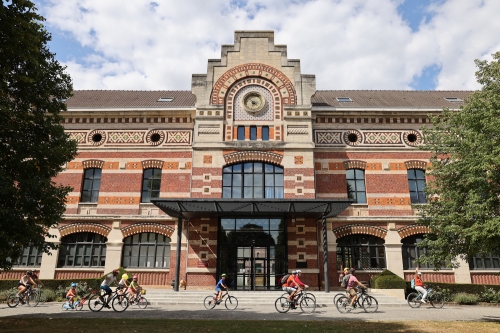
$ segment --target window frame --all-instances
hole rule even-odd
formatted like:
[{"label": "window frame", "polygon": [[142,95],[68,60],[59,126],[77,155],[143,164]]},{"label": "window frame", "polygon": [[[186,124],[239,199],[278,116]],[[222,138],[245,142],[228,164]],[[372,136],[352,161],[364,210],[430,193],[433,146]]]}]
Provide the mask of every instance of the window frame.
[{"label": "window frame", "polygon": [[[407,175],[410,198],[411,204],[426,204],[427,202],[425,194],[426,181],[425,170],[417,168],[411,168],[407,170]],[[417,171],[421,172],[423,176],[419,178]],[[423,180],[423,188],[421,188],[419,181],[422,182]],[[415,190],[412,191],[412,184],[413,182]],[[410,178],[410,173],[413,177],[415,178]]]},{"label": "window frame", "polygon": [[[123,239],[122,255],[121,259],[122,267],[127,268],[153,269],[164,268],[169,268],[170,264],[171,238],[159,233],[151,232],[144,232],[128,236]],[[152,260],[153,264],[152,266],[141,266],[141,260],[143,257],[146,264]],[[157,265],[159,256],[158,251],[161,247],[161,258],[160,265]],[[163,243],[159,243],[158,239],[160,235],[166,241]],[[137,247],[137,255],[133,256],[134,247]],[[146,235],[147,240],[143,242],[143,235]],[[150,240],[152,235],[154,235],[154,242]],[[151,248],[153,248],[153,254],[149,254]],[[147,255],[141,255],[145,251]]]},{"label": "window frame", "polygon": [[256,141],[257,139],[257,126],[250,126],[250,140],[252,141]]},{"label": "window frame", "polygon": [[269,132],[270,134],[269,126],[262,126],[262,141],[269,141]]},{"label": "window frame", "polygon": [[[58,255],[57,264],[57,268],[89,267],[104,267],[105,265],[107,249],[107,238],[99,234],[90,232],[80,232],[68,235],[61,238],[61,243]],[[89,265],[84,265],[85,261],[85,257],[89,257]],[[82,254],[78,255],[79,249],[83,249]],[[81,258],[81,264],[76,264],[79,258]],[[97,265],[92,265],[92,264],[96,258]],[[90,254],[85,255],[87,247]],[[91,241],[88,241],[90,234],[92,238]],[[85,241],[79,241],[79,239],[88,239]],[[63,264],[61,256],[64,256],[64,262]],[[73,255],[70,248],[74,248]],[[71,257],[72,263],[68,262]],[[94,254],[96,249],[98,254]]]},{"label": "window frame", "polygon": [[[162,169],[158,168],[147,168],[143,170],[141,186],[141,203],[150,203],[152,198],[159,198],[161,189]],[[152,180],[152,186],[147,186],[150,188],[145,190],[146,183]],[[146,173],[151,171],[151,175],[146,178]],[[154,184],[158,184],[156,189],[154,189]],[[159,172],[159,176],[155,171],[155,170]],[[156,196],[151,195],[155,193]],[[147,196],[144,195],[147,194]]]},{"label": "window frame", "polygon": [[[99,198],[100,185],[102,178],[102,168],[88,168],[84,170],[80,202],[85,203],[97,203]],[[96,189],[94,188],[97,181],[100,182]],[[87,176],[88,171],[92,171],[92,175]],[[96,171],[99,170],[99,174],[100,175],[96,176]]]},{"label": "window frame", "polygon": [[[357,168],[351,168],[346,170],[346,181],[348,197],[355,200],[355,204],[367,204],[366,187],[366,183],[365,170]],[[363,193],[364,199],[362,203],[358,198],[361,193]],[[361,180],[363,185],[364,190],[358,190],[358,185],[359,187]],[[349,178],[349,173],[351,170],[353,173],[353,178]],[[358,178],[358,173],[362,171],[362,178]],[[350,191],[349,187],[353,185],[350,184],[354,184],[354,189]]]},{"label": "window frame", "polygon": [[[247,162],[239,163],[224,166],[222,172],[222,198],[284,198],[284,168],[280,166],[268,163],[257,161],[251,161]],[[260,177],[260,185],[255,183],[258,182]],[[249,172],[250,164],[252,172]]]},{"label": "window frame", "polygon": [[237,129],[237,140],[240,141],[244,141],[245,139],[245,126],[238,126]]},{"label": "window frame", "polygon": [[[337,270],[341,270],[341,265],[344,267],[354,268],[357,270],[381,270],[387,268],[387,258],[385,244],[385,240],[375,236],[367,234],[352,234],[337,239]],[[374,259],[377,267],[364,267],[363,266],[363,248],[367,248],[368,257],[370,265],[368,266],[372,266],[373,261]],[[371,255],[373,250],[375,251],[375,256]],[[363,242],[363,238],[366,238],[367,242]],[[383,255],[379,254],[383,251]],[[356,238],[358,242],[355,242]],[[383,265],[381,262],[383,259]]]},{"label": "window frame", "polygon": [[[490,254],[487,256],[483,257],[477,256],[473,256],[469,262],[469,269],[474,271],[481,270],[499,270],[500,266],[500,261],[500,257],[495,257]],[[476,264],[478,260],[480,260],[482,264],[483,267],[476,267]],[[485,267],[487,266],[485,262],[485,260],[489,260],[491,264],[490,267]],[[499,266],[499,267],[494,267],[494,262],[497,262],[497,266]]]},{"label": "window frame", "polygon": [[[18,259],[18,261],[12,266],[19,267],[41,267],[41,263],[42,259],[43,251],[39,251],[36,247],[29,245],[27,246],[23,246],[22,248],[23,252],[22,254]],[[30,258],[34,258],[34,262],[30,265]],[[23,263],[25,257],[26,259],[25,263]],[[27,254],[26,252],[27,249]]]}]

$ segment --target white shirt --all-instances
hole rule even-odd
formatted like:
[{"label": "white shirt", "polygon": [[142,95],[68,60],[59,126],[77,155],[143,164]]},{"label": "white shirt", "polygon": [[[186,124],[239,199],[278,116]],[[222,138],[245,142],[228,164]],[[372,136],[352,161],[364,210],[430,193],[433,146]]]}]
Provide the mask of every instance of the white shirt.
[{"label": "white shirt", "polygon": [[101,286],[110,286],[112,283],[117,281],[116,277],[112,274],[114,273],[111,273],[107,275],[101,284]]}]

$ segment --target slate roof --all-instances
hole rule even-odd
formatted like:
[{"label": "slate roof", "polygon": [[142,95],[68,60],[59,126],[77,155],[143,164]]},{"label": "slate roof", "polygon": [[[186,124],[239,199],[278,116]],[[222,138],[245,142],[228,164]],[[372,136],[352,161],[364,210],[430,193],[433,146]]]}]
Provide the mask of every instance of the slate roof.
[{"label": "slate roof", "polygon": [[[197,98],[189,91],[138,91],[116,90],[75,90],[72,97],[66,101],[68,109],[75,108],[159,108],[194,107]],[[158,98],[167,98],[173,98],[172,102],[158,102]]]},{"label": "slate roof", "polygon": [[[329,90],[327,91],[317,91],[312,100],[312,105],[316,107],[327,107],[358,108],[362,107],[377,108],[437,108],[442,109],[443,107],[456,108],[464,103],[456,102],[449,102],[444,98],[454,97],[465,100],[473,91],[418,91],[386,90]],[[340,102],[336,99],[340,97],[349,97],[353,102]]]}]

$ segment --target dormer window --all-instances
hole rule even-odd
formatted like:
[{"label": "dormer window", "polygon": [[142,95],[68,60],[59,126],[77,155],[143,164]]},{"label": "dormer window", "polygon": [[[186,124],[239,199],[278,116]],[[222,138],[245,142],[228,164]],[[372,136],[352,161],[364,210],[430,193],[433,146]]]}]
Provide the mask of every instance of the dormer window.
[{"label": "dormer window", "polygon": [[349,97],[338,97],[336,98],[338,102],[353,102],[353,100]]},{"label": "dormer window", "polygon": [[459,98],[455,97],[446,97],[445,99],[449,102],[463,102],[463,100]]},{"label": "dormer window", "polygon": [[175,99],[172,97],[161,97],[156,101],[159,102],[171,102]]}]

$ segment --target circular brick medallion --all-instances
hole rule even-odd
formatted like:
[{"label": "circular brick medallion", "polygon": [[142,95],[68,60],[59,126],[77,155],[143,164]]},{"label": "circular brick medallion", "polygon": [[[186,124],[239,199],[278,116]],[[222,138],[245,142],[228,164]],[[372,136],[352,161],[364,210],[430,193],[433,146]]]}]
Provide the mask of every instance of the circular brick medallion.
[{"label": "circular brick medallion", "polygon": [[99,130],[95,130],[91,132],[90,132],[88,136],[87,141],[93,145],[98,146],[103,144],[106,140],[106,133],[103,131]]},{"label": "circular brick medallion", "polygon": [[164,131],[158,130],[152,130],[148,132],[146,136],[146,142],[151,145],[155,145],[153,146],[159,145],[163,142],[165,138],[165,134]]},{"label": "circular brick medallion", "polygon": [[351,146],[356,146],[362,143],[362,135],[359,131],[355,130],[348,130],[350,131],[345,132],[343,136],[344,143]]}]

